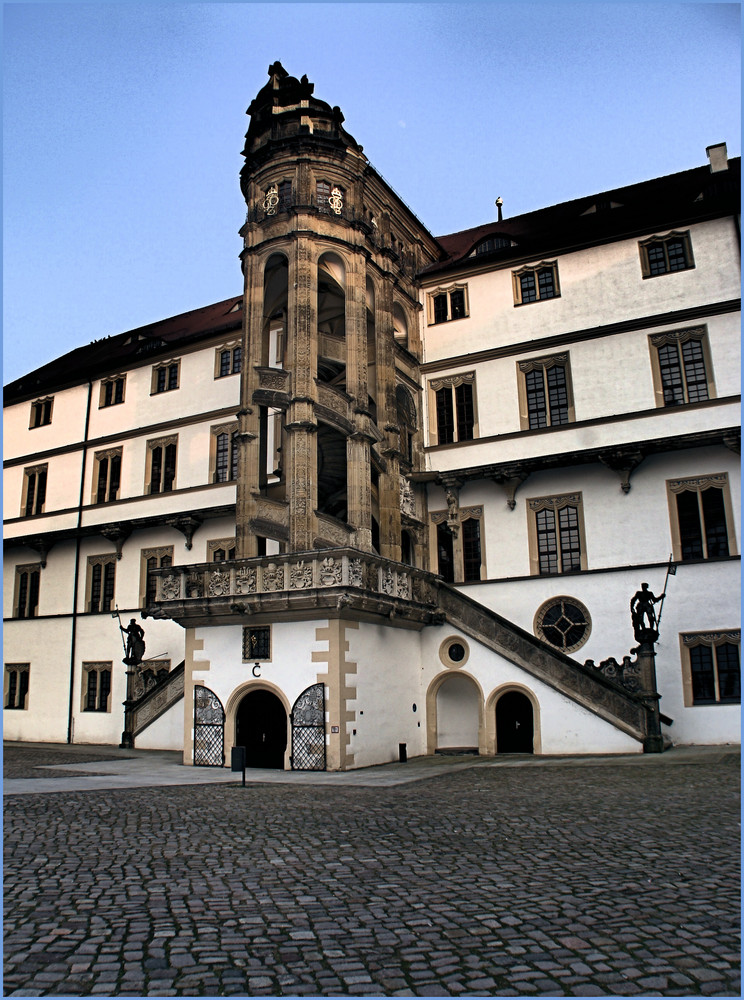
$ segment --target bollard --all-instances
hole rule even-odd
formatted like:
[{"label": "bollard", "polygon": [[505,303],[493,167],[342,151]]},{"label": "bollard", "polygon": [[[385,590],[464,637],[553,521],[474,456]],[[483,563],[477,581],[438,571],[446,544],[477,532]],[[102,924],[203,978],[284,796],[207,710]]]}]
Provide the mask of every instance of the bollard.
[{"label": "bollard", "polygon": [[407,763],[407,743],[399,743],[399,763]]},{"label": "bollard", "polygon": [[232,747],[231,752],[231,771],[242,771],[242,786],[245,787],[246,750],[245,747]]}]

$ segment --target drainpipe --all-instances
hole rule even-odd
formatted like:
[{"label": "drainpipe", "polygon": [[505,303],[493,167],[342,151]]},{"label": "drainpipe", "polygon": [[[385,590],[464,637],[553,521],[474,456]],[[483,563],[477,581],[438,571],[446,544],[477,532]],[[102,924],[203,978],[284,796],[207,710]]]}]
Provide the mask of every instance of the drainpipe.
[{"label": "drainpipe", "polygon": [[82,463],[76,534],[75,563],[72,604],[71,650],[70,657],[70,688],[68,714],[67,743],[71,744],[73,740],[73,714],[75,683],[75,664],[77,621],[78,614],[77,610],[80,568],[81,531],[87,460],[87,445],[90,421],[92,392],[93,383],[89,380],[82,454]]}]

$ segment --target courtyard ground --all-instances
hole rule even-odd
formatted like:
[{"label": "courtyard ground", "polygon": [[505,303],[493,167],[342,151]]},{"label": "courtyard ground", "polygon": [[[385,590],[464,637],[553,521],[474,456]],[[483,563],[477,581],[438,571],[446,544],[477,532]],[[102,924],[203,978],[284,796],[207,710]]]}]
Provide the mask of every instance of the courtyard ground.
[{"label": "courtyard ground", "polygon": [[425,758],[341,775],[250,771],[245,789],[229,770],[183,768],[176,755],[104,748],[5,744],[5,986],[7,996],[740,996],[739,750],[731,747],[674,749],[662,755],[613,758]]}]

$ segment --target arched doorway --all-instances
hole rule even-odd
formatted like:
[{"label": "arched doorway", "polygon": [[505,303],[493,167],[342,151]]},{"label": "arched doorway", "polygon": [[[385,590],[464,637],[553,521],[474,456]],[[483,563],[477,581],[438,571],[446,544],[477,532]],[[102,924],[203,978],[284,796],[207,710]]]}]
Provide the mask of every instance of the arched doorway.
[{"label": "arched doorway", "polygon": [[526,695],[518,691],[508,691],[499,698],[496,704],[496,723],[497,753],[533,753],[534,724],[532,704]]},{"label": "arched doorway", "polygon": [[250,692],[243,697],[236,712],[236,745],[246,747],[246,767],[283,769],[287,740],[287,717],[285,709],[278,697],[270,691],[258,689]]},{"label": "arched doorway", "polygon": [[436,745],[437,750],[469,750],[477,753],[479,746],[479,729],[481,696],[474,682],[462,674],[455,673],[445,679],[438,689],[436,696],[436,716],[437,722]]}]

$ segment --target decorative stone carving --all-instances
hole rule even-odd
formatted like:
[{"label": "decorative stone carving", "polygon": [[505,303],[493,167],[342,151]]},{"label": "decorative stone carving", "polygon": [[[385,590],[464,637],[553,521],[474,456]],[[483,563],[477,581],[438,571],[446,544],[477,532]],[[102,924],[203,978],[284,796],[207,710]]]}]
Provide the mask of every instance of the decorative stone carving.
[{"label": "decorative stone carving", "polygon": [[406,600],[410,599],[411,586],[409,577],[407,573],[403,572],[398,575],[398,584],[397,589],[399,597]]},{"label": "decorative stone carving", "polygon": [[306,564],[303,560],[290,568],[290,589],[304,589],[312,587],[313,577],[312,568],[312,564]]},{"label": "decorative stone carving", "polygon": [[180,575],[173,573],[169,573],[161,578],[161,592],[162,600],[175,600],[180,597],[181,589],[181,584]]},{"label": "decorative stone carving", "polygon": [[287,391],[289,379],[289,372],[280,369],[258,368],[259,382],[259,387],[262,388],[280,391]]},{"label": "decorative stone carving", "polygon": [[330,557],[327,557],[322,561],[320,573],[320,581],[323,586],[333,586],[340,585],[342,581],[342,564]]},{"label": "decorative stone carving", "polygon": [[356,558],[349,561],[349,586],[362,587],[364,586],[364,565],[361,559]]},{"label": "decorative stone carving", "polygon": [[267,191],[263,200],[263,208],[266,215],[271,216],[275,215],[278,207],[279,199],[277,186],[273,183]]},{"label": "decorative stone carving", "polygon": [[395,572],[389,567],[384,570],[381,587],[382,592],[390,596],[395,595],[396,588],[395,585]]},{"label": "decorative stone carving", "polygon": [[209,596],[224,596],[230,594],[230,577],[229,572],[224,572],[217,570],[211,573],[208,586],[208,592]]},{"label": "decorative stone carving", "polygon": [[278,565],[274,563],[271,563],[263,569],[263,586],[265,591],[280,591],[284,589],[284,565]]},{"label": "decorative stone carving", "polygon": [[402,513],[414,518],[416,514],[415,494],[411,484],[404,476],[400,476],[400,509]]},{"label": "decorative stone carving", "polygon": [[203,583],[201,573],[197,572],[192,572],[187,575],[186,590],[186,596],[192,598],[201,598],[203,595]]},{"label": "decorative stone carving", "polygon": [[236,592],[240,594],[251,594],[256,592],[257,580],[257,572],[255,567],[249,567],[243,566],[236,571]]},{"label": "decorative stone carving", "polygon": [[328,204],[331,211],[337,215],[341,215],[343,207],[343,198],[341,190],[336,186],[334,186],[328,199]]}]

